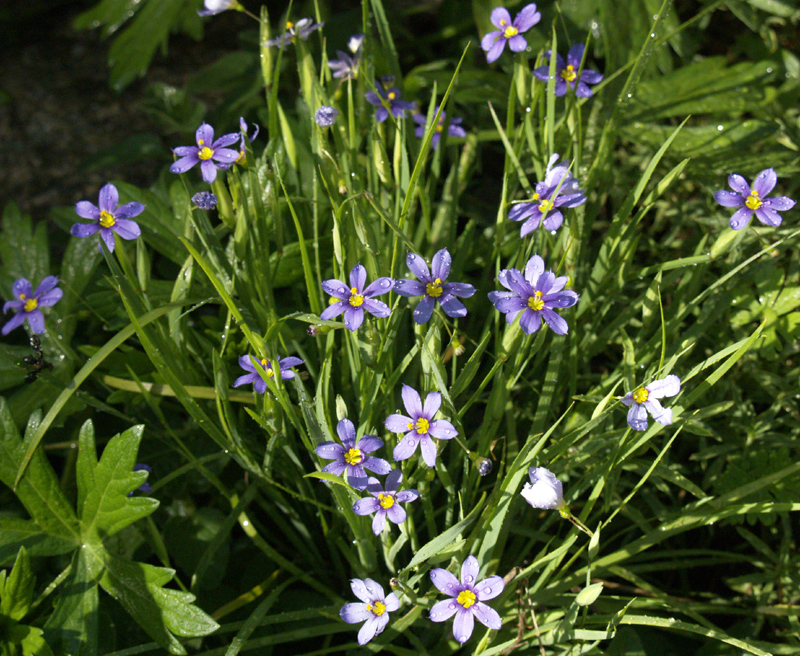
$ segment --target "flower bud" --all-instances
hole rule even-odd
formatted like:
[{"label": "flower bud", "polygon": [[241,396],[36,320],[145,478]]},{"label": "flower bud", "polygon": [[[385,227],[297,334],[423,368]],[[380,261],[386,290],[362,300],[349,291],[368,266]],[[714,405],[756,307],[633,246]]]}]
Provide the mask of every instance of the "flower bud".
[{"label": "flower bud", "polygon": [[521,494],[532,507],[542,509],[559,509],[565,506],[563,499],[563,489],[562,484],[551,471],[543,467],[529,467],[530,483],[525,483]]}]

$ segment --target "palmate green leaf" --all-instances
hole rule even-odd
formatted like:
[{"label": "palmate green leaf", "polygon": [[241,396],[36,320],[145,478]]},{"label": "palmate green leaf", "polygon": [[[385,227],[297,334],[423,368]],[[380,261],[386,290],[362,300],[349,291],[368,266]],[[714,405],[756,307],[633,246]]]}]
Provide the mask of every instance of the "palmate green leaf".
[{"label": "palmate green leaf", "polygon": [[8,517],[0,517],[0,565],[10,562],[22,547],[27,548],[31,556],[49,556],[60,555],[72,551],[76,544],[74,540],[51,535],[34,521]]},{"label": "palmate green leaf", "polygon": [[2,264],[0,271],[0,284],[5,294],[10,292],[11,286],[16,279],[27,278],[35,288],[44,277],[51,274],[46,224],[40,222],[35,230],[30,215],[23,215],[15,204],[11,203],[4,208],[2,219],[2,233],[0,233],[0,260]]},{"label": "palmate green leaf", "polygon": [[133,471],[144,426],[135,426],[109,440],[99,461],[97,459],[93,424],[89,419],[81,428],[79,436],[79,451],[76,467],[76,475],[78,490],[78,510],[84,544],[100,545],[104,538],[111,536],[132,523],[152,513],[160,505],[157,500],[142,496],[129,497],[128,493],[140,486],[147,479],[147,471]]},{"label": "palmate green leaf", "polygon": [[208,635],[219,628],[218,624],[209,616],[193,604],[195,595],[163,587],[175,574],[175,570],[124,560],[107,554],[104,571],[99,581],[102,588],[121,603],[124,608],[153,639],[172,654],[185,654],[186,650],[176,637],[192,637]]},{"label": "palmate green leaf", "polygon": [[[37,450],[32,456],[23,476],[19,480],[15,490],[16,495],[31,516],[35,524],[45,534],[59,539],[61,543],[71,544],[76,548],[80,543],[80,532],[77,518],[68,500],[60,488],[58,480],[49,463],[41,450]],[[15,489],[15,479],[24,459],[25,449],[5,399],[0,396],[0,480],[10,488]],[[39,424],[41,413],[36,411],[30,418],[26,432],[26,439],[34,433]],[[16,530],[23,529],[24,525],[16,524]],[[0,543],[5,542],[5,535]]]},{"label": "palmate green leaf", "polygon": [[98,549],[88,547],[77,550],[72,559],[68,577],[62,585],[53,612],[47,620],[44,627],[47,641],[59,654],[63,653],[79,656],[93,656],[97,654],[98,638],[98,607],[99,599],[96,579],[103,565],[98,556],[103,554],[102,546]]},{"label": "palmate green leaf", "polygon": [[19,552],[11,572],[7,574],[4,569],[0,574],[0,615],[19,622],[28,612],[32,602],[35,580],[30,568],[30,558],[26,549],[22,547]]}]

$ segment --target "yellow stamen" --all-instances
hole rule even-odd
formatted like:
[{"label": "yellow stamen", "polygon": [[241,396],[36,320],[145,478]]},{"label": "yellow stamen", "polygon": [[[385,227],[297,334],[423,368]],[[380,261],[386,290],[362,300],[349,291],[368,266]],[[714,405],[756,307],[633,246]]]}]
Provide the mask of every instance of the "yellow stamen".
[{"label": "yellow stamen", "polygon": [[435,128],[435,132],[439,133],[443,132],[444,127],[442,123],[440,122]]},{"label": "yellow stamen", "polygon": [[287,21],[286,26],[286,30],[290,30],[294,27],[294,23],[290,21]]},{"label": "yellow stamen", "polygon": [[371,604],[366,604],[366,609],[374,614],[374,615],[379,616],[383,615],[386,609],[385,604],[380,601],[376,601]]},{"label": "yellow stamen", "polygon": [[469,590],[462,590],[457,597],[457,601],[463,608],[468,609],[476,603],[476,594]]},{"label": "yellow stamen", "polygon": [[568,65],[565,69],[562,70],[560,74],[563,79],[568,82],[571,82],[575,80],[577,76],[577,74],[572,65]]},{"label": "yellow stamen", "polygon": [[34,298],[29,298],[25,299],[23,294],[20,296],[21,300],[25,300],[24,311],[27,312],[31,312],[35,310],[38,306],[38,301]]},{"label": "yellow stamen", "polygon": [[426,284],[426,293],[430,296],[436,298],[440,297],[443,292],[441,285],[441,278],[436,278],[433,282]]},{"label": "yellow stamen", "polygon": [[509,39],[515,36],[519,33],[519,31],[516,27],[512,26],[510,26],[504,29],[503,36],[507,39]]},{"label": "yellow stamen", "polygon": [[542,200],[538,207],[539,211],[544,215],[548,213],[554,206],[554,201],[546,199]]},{"label": "yellow stamen", "polygon": [[364,297],[358,293],[358,289],[354,287],[350,289],[351,295],[349,300],[349,304],[354,307],[359,307],[363,305],[364,301]]},{"label": "yellow stamen", "polygon": [[106,228],[110,228],[114,226],[116,222],[114,217],[107,211],[103,210],[100,215],[99,223],[101,227]]},{"label": "yellow stamen", "polygon": [[389,92],[387,97],[388,97],[389,100],[394,100],[396,97],[396,93],[394,92]]},{"label": "yellow stamen", "polygon": [[539,194],[535,192],[533,195],[532,200],[534,201],[539,200],[540,196]]},{"label": "yellow stamen", "polygon": [[417,421],[414,427],[419,435],[427,434],[429,429],[430,422],[425,418],[420,417]]},{"label": "yellow stamen", "polygon": [[269,378],[271,378],[274,376],[274,372],[273,367],[269,366],[269,362],[265,359],[261,360],[262,367],[266,367],[266,373]]},{"label": "yellow stamen", "polygon": [[390,494],[379,493],[378,498],[382,509],[389,509],[394,505],[395,501],[394,497]]},{"label": "yellow stamen", "polygon": [[212,149],[206,146],[199,149],[197,155],[199,159],[204,161],[209,159],[213,156],[214,152]]},{"label": "yellow stamen", "polygon": [[752,190],[750,194],[747,198],[745,202],[746,207],[752,210],[756,210],[760,208],[763,204],[759,197],[758,191]]},{"label": "yellow stamen", "polygon": [[634,401],[639,404],[643,403],[647,401],[649,397],[649,393],[647,389],[643,388],[638,388],[633,392],[632,396]]},{"label": "yellow stamen", "polygon": [[533,296],[529,297],[527,304],[529,308],[535,311],[541,311],[544,307],[544,302],[542,299],[542,291],[536,291]]},{"label": "yellow stamen", "polygon": [[356,448],[351,448],[345,453],[344,458],[348,465],[355,465],[359,464],[364,461],[364,456],[361,450]]}]

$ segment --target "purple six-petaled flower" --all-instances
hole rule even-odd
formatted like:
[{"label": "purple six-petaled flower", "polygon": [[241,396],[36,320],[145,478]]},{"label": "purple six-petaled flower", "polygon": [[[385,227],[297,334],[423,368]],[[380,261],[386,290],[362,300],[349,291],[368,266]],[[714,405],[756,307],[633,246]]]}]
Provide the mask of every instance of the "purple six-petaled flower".
[{"label": "purple six-petaled flower", "polygon": [[357,78],[362,54],[362,46],[364,39],[364,35],[360,34],[351,36],[348,42],[348,48],[352,54],[341,51],[337,51],[337,55],[339,59],[329,61],[329,66],[333,73],[334,78],[345,80]]},{"label": "purple six-petaled flower", "polygon": [[[255,366],[250,355],[246,354],[238,358],[238,362],[241,368],[250,373],[238,377],[233,384],[233,387],[238,387],[246,384],[253,383],[255,391],[260,394],[264,394],[266,390],[267,384],[261,374],[263,373],[267,378],[273,378],[276,373],[269,360],[263,358],[259,361],[257,358]],[[294,356],[290,356],[282,359],[278,356],[280,377],[284,380],[290,380],[294,378],[295,373],[289,369],[304,363],[302,359]]]},{"label": "purple six-petaled flower", "polygon": [[527,263],[524,274],[515,268],[502,270],[498,277],[500,283],[510,291],[494,291],[487,294],[497,310],[505,314],[508,323],[513,323],[517,315],[521,311],[520,328],[527,334],[532,334],[540,328],[542,318],[556,334],[563,335],[568,332],[568,323],[553,310],[568,308],[576,304],[579,298],[578,294],[570,290],[562,291],[568,280],[566,276],[557,278],[552,271],[545,271],[543,258],[535,254]]},{"label": "purple six-petaled flower", "polygon": [[62,298],[64,292],[57,287],[59,280],[54,276],[46,276],[34,292],[30,282],[24,278],[16,280],[12,287],[12,292],[17,300],[7,301],[3,307],[3,314],[14,308],[17,312],[2,328],[1,332],[4,336],[21,325],[27,320],[32,332],[36,334],[41,334],[45,332],[44,319],[42,312],[37,308],[52,306]]},{"label": "purple six-petaled flower", "polygon": [[389,612],[393,612],[399,609],[399,600],[393,591],[387,595],[380,584],[369,578],[363,580],[355,579],[350,580],[352,592],[364,603],[348,603],[340,609],[340,618],[350,624],[364,622],[358,634],[358,643],[363,646],[385,629],[389,621]]},{"label": "purple six-petaled flower", "polygon": [[[390,86],[393,79],[390,75],[375,83],[377,93],[371,90],[365,93],[366,99],[369,103],[377,108],[375,112],[375,119],[377,123],[382,123],[388,118],[390,111],[394,118],[402,118],[406,111],[411,111],[416,107],[414,102],[400,100],[401,92],[397,86]],[[384,105],[384,101],[389,106],[388,110]]]},{"label": "purple six-petaled flower", "polygon": [[578,182],[569,171],[569,160],[564,161],[553,167],[559,156],[556,152],[549,160],[544,181],[537,183],[533,197],[533,202],[515,203],[509,211],[509,219],[513,221],[525,221],[521,228],[520,236],[524,237],[536,229],[541,223],[546,230],[555,231],[563,224],[563,214],[557,207],[574,208],[586,202],[585,192],[579,188]]},{"label": "purple six-petaled flower", "polygon": [[218,169],[226,170],[240,157],[240,152],[226,147],[240,140],[240,132],[230,133],[222,136],[214,141],[214,129],[204,122],[196,131],[197,146],[187,146],[174,148],[172,152],[181,157],[170,166],[170,172],[179,174],[183,173],[200,163],[203,180],[210,185],[216,178]]},{"label": "purple six-petaled flower", "polygon": [[407,267],[419,280],[401,279],[395,281],[395,292],[406,297],[424,296],[412,313],[416,324],[424,324],[430,319],[436,302],[440,303],[443,310],[449,317],[456,318],[467,316],[466,307],[455,297],[470,298],[475,292],[475,287],[466,283],[449,283],[445,282],[449,275],[452,259],[447,249],[443,248],[435,254],[432,260],[432,274],[424,260],[421,256],[411,253],[407,254]]},{"label": "purple six-petaled flower", "polygon": [[423,460],[428,467],[435,468],[437,453],[437,447],[432,438],[443,439],[451,439],[458,434],[455,428],[448,420],[433,420],[441,405],[441,394],[437,392],[432,392],[427,395],[424,405],[418,392],[407,385],[403,385],[401,393],[406,410],[410,416],[395,414],[390,415],[385,421],[385,428],[394,433],[405,433],[403,439],[398,443],[393,452],[394,461],[404,460],[412,456],[419,444]]},{"label": "purple six-petaled flower", "polygon": [[729,175],[728,184],[735,191],[719,190],[714,195],[715,200],[722,206],[739,208],[730,219],[730,227],[735,230],[739,230],[747,226],[754,213],[759,221],[767,226],[776,227],[781,224],[782,218],[778,212],[791,209],[795,204],[794,200],[787,197],[764,198],[774,189],[777,182],[777,176],[774,169],[770,168],[760,172],[756,177],[751,190],[744,177],[736,174]]},{"label": "purple six-petaled flower", "polygon": [[623,404],[630,407],[627,417],[627,423],[634,430],[641,431],[646,430],[648,424],[647,413],[649,412],[655,421],[663,425],[672,424],[673,414],[672,409],[664,408],[657,399],[676,396],[680,391],[681,385],[679,377],[675,375],[669,375],[662,379],[656,380],[645,386],[634,390],[621,399]]},{"label": "purple six-petaled flower", "polygon": [[490,629],[499,630],[502,626],[502,621],[498,613],[483,602],[495,598],[504,590],[505,582],[500,576],[494,575],[476,583],[480,570],[479,563],[473,555],[469,555],[462,564],[460,581],[450,572],[441,568],[433,569],[430,573],[431,580],[437,589],[452,598],[438,602],[431,608],[430,619],[434,622],[443,622],[455,615],[452,634],[461,645],[469,639],[473,631],[475,618]]},{"label": "purple six-petaled flower", "polygon": [[277,46],[282,47],[287,43],[294,43],[297,37],[304,41],[307,40],[312,32],[322,27],[325,23],[314,23],[312,18],[303,18],[294,23],[288,20],[285,27],[287,31],[280,35],[264,42],[264,46]]},{"label": "purple six-petaled flower", "polygon": [[328,442],[319,445],[314,449],[319,457],[326,459],[336,460],[321,471],[338,476],[346,472],[347,481],[354,489],[362,490],[368,486],[368,478],[365,470],[369,470],[381,475],[387,475],[391,470],[391,466],[386,460],[368,455],[385,445],[382,439],[369,435],[364,435],[357,440],[355,427],[351,421],[345,418],[338,422],[336,429],[342,443]]},{"label": "purple six-petaled flower", "polygon": [[[575,44],[568,52],[566,65],[561,56],[556,52],[555,89],[555,96],[565,96],[567,89],[574,89],[577,97],[590,97],[593,93],[587,84],[596,84],[602,81],[603,75],[596,71],[584,68],[578,79],[578,73],[585,48],[584,44]],[[549,78],[549,64],[534,69],[533,74],[539,80],[547,82]],[[552,52],[548,50],[545,54],[549,61]]]},{"label": "purple six-petaled flower", "polygon": [[521,35],[539,22],[542,15],[537,11],[536,4],[534,3],[526,6],[519,12],[513,22],[508,11],[502,7],[498,7],[493,10],[490,17],[492,24],[499,29],[488,33],[481,40],[481,48],[487,52],[487,62],[492,63],[500,57],[507,42],[511,51],[516,52],[522,52],[527,46],[527,42]]},{"label": "purple six-petaled flower", "polygon": [[[98,207],[88,201],[81,201],[76,204],[75,211],[80,217],[93,220],[92,224],[77,223],[72,225],[70,231],[73,236],[84,238],[99,232],[109,251],[113,252],[115,244],[114,233],[118,234],[122,239],[129,240],[137,238],[142,234],[138,224],[130,219],[142,213],[146,207],[140,202],[130,202],[118,207],[119,198],[118,191],[113,184],[109,183],[102,187],[99,193]],[[98,248],[102,249],[98,242]]]},{"label": "purple six-petaled flower", "polygon": [[353,512],[361,516],[375,513],[372,524],[372,528],[375,535],[379,535],[384,529],[386,517],[395,524],[400,524],[406,520],[406,511],[397,504],[412,502],[419,498],[419,492],[414,489],[408,489],[398,492],[399,487],[402,480],[402,473],[398,468],[390,472],[386,480],[385,489],[376,478],[370,476],[367,482],[366,489],[373,496],[360,499],[353,505]]},{"label": "purple six-petaled flower", "polygon": [[375,300],[374,297],[390,292],[393,286],[393,280],[387,276],[378,278],[365,288],[367,272],[365,268],[358,263],[351,271],[349,279],[351,283],[349,287],[342,281],[335,279],[330,279],[322,282],[322,287],[325,292],[338,300],[324,310],[320,316],[321,320],[329,320],[344,312],[344,324],[347,329],[354,331],[360,327],[364,319],[364,310],[377,317],[388,317],[391,311],[385,303]]},{"label": "purple six-petaled flower", "polygon": [[[431,140],[431,144],[433,149],[437,148],[445,128],[446,113],[443,110],[440,115]],[[457,117],[452,119],[447,127],[447,132],[450,137],[466,137],[466,131],[461,126],[462,118]],[[424,114],[418,113],[411,117],[417,125],[415,129],[415,136],[418,138],[424,138],[427,128],[427,119]],[[437,105],[434,115],[439,109]]]}]

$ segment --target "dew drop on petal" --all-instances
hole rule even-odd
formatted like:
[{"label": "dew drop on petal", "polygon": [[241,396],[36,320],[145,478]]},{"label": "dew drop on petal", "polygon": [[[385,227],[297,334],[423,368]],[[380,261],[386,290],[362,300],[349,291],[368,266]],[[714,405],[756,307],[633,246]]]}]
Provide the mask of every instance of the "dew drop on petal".
[{"label": "dew drop on petal", "polygon": [[450,603],[448,607],[451,609],[451,610],[456,608],[456,607],[455,603]]}]

